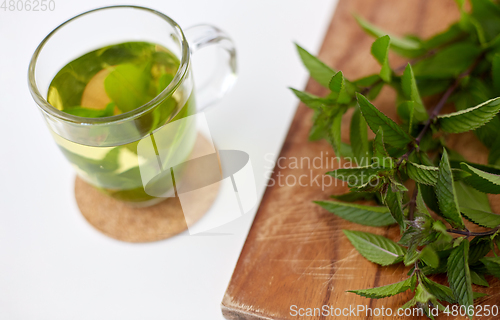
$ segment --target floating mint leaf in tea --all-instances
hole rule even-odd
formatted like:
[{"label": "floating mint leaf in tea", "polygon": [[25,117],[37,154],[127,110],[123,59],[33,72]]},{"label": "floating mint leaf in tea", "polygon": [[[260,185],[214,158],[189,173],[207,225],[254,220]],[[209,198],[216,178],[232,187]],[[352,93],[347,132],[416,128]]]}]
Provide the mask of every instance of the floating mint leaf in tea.
[{"label": "floating mint leaf in tea", "polygon": [[[70,115],[87,118],[100,118],[113,116],[129,112],[149,102],[159,94],[172,82],[180,64],[179,59],[167,49],[159,45],[145,42],[128,42],[107,46],[87,53],[65,65],[54,77],[49,87],[47,100],[54,107]],[[143,202],[155,198],[145,193],[138,166],[147,167],[147,160],[137,155],[137,140],[117,146],[105,147],[87,146],[67,140],[54,133],[56,142],[83,178],[97,186],[106,193],[118,199],[129,202]],[[168,97],[150,112],[142,116],[125,130],[152,132],[171,120],[181,119],[194,113],[195,108],[191,92],[182,92],[178,89],[172,96]],[[156,147],[165,149],[179,157],[186,159],[194,146],[189,139],[180,139],[187,134],[196,134],[194,127],[180,127],[180,132]],[[159,178],[156,183],[162,184],[166,183]]]},{"label": "floating mint leaf in tea", "polygon": [[[59,71],[50,84],[48,95],[48,101],[59,110],[82,117],[103,117],[128,112],[148,102],[164,89],[172,80],[179,66],[179,60],[167,49],[161,46],[144,42],[128,42],[109,46],[90,52],[70,62]],[[111,115],[107,112],[97,113],[93,111],[98,110],[104,111],[111,101],[116,105]],[[93,110],[84,113],[85,109]]]}]

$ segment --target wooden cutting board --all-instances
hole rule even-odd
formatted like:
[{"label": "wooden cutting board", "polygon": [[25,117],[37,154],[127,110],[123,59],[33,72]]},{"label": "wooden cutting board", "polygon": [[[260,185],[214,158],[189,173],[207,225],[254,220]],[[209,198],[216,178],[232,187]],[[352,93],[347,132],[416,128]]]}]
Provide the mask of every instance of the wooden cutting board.
[{"label": "wooden cutting board", "polygon": [[[405,279],[408,268],[402,266],[380,267],[368,261],[357,252],[342,233],[342,229],[367,231],[394,238],[398,237],[398,227],[377,228],[365,227],[348,222],[329,213],[312,203],[313,200],[328,199],[331,194],[342,194],[348,189],[340,184],[323,187],[321,182],[325,172],[336,168],[332,150],[326,142],[308,142],[308,133],[311,126],[311,111],[300,103],[280,155],[281,159],[273,174],[270,184],[266,191],[222,302],[222,313],[228,319],[325,319],[322,315],[304,316],[293,316],[292,305],[302,308],[320,308],[324,305],[342,308],[361,305],[373,308],[387,307],[395,309],[408,301],[412,294],[406,293],[380,300],[364,298],[345,291],[351,289],[360,289],[389,284]],[[371,22],[397,35],[412,33],[425,37],[444,29],[459,16],[454,0],[340,0],[319,53],[320,58],[335,69],[343,71],[345,76],[352,79],[379,71],[379,66],[369,53],[373,38],[366,35],[357,25],[351,14],[355,12]],[[453,137],[449,144],[462,152],[472,161],[485,162],[487,151],[471,133]],[[474,290],[488,293],[489,297],[480,299],[482,305],[500,305],[500,283],[489,277],[491,288],[484,288],[475,286]],[[396,95],[389,89],[385,89],[375,103],[377,107],[390,116],[396,118],[393,102]],[[327,94],[326,90],[311,79],[305,91],[321,96]],[[348,138],[350,113],[343,120],[343,136]],[[391,55],[392,66],[400,65],[405,61]],[[498,199],[492,198],[494,211],[499,212],[500,207]],[[365,319],[365,317],[339,316],[338,319]],[[500,317],[484,316],[478,319],[497,319]],[[391,319],[414,319],[411,317],[392,317]],[[433,279],[443,283],[446,279],[437,277]],[[456,317],[439,316],[439,319],[452,319]],[[302,175],[301,186],[297,181]],[[327,176],[324,184],[329,183]]]}]

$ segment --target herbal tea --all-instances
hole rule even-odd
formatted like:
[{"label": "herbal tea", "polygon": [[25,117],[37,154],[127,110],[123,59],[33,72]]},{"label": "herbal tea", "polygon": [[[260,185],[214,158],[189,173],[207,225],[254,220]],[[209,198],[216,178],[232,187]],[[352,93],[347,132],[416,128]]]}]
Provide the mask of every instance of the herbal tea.
[{"label": "herbal tea", "polygon": [[[167,49],[159,45],[145,42],[127,42],[101,48],[85,54],[69,63],[60,70],[53,79],[48,90],[48,102],[56,108],[66,113],[80,117],[91,118],[104,118],[129,112],[150,101],[163,91],[172,81],[180,64],[178,58]],[[155,200],[154,193],[145,193],[139,167],[144,170],[151,159],[144,159],[136,153],[139,140],[111,147],[87,146],[67,140],[53,132],[56,141],[62,151],[83,178],[109,195],[123,201],[137,203],[147,203]],[[152,111],[137,119],[128,129],[150,133],[168,123],[192,115],[195,111],[194,98],[191,92],[179,87],[172,95],[162,102]],[[186,135],[192,137],[196,134],[194,126],[180,126],[177,132],[168,137],[162,137],[162,147],[177,158],[187,159],[193,147],[194,139],[185,139]],[[172,189],[172,183],[166,185],[159,175],[147,186],[153,188]],[[166,174],[170,174],[169,168],[163,168]]]}]

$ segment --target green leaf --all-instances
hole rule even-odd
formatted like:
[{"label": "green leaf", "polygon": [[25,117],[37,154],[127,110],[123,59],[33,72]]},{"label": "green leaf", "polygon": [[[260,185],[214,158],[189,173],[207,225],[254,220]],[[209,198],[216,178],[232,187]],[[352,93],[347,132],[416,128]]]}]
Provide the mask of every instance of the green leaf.
[{"label": "green leaf", "polygon": [[[419,93],[417,85],[412,68],[410,64],[408,64],[405,70],[401,79],[401,84],[403,92],[405,96],[406,100],[408,100],[407,104],[407,108],[411,109],[416,121],[420,122],[424,121],[428,119],[428,114],[424,106]],[[411,125],[412,121],[410,121],[410,129]]]},{"label": "green leaf", "polygon": [[485,278],[483,274],[479,274],[474,271],[470,270],[471,275],[471,279],[472,283],[478,285],[486,287],[489,287],[489,284]]},{"label": "green leaf", "polygon": [[402,204],[402,192],[394,191],[389,187],[387,191],[387,194],[385,202],[390,211],[391,215],[398,224],[400,228],[402,234],[406,226],[404,220],[405,218],[403,213]]},{"label": "green leaf", "polygon": [[408,63],[401,79],[401,86],[406,99],[406,100],[413,101],[423,106],[423,103],[420,96],[414,75],[411,65]]},{"label": "green leaf", "polygon": [[[465,71],[468,67],[472,65],[474,61],[481,53],[481,48],[472,42],[457,42],[459,43],[452,44],[439,51],[434,55],[432,57],[421,60],[413,65],[413,70],[416,77],[443,78],[456,78]],[[460,52],[460,55],[455,53]]]},{"label": "green leaf", "polygon": [[467,185],[462,181],[455,181],[454,184],[457,197],[459,205],[459,207],[467,207],[485,211],[491,211],[491,206],[490,208],[489,200],[487,195]]},{"label": "green leaf", "polygon": [[115,103],[111,102],[107,104],[105,109],[93,109],[82,107],[75,107],[69,108],[62,110],[66,113],[81,117],[91,118],[95,118],[108,117],[114,115],[114,111]]},{"label": "green leaf", "polygon": [[363,167],[343,168],[338,169],[325,173],[337,179],[348,182],[349,186],[358,186],[363,185],[377,177],[380,172],[386,171],[387,169],[376,166],[371,165]]},{"label": "green leaf", "polygon": [[435,269],[439,267],[439,258],[435,251],[430,246],[426,246],[422,250],[420,254],[420,259],[424,262],[431,267]]},{"label": "green leaf", "polygon": [[471,0],[472,10],[471,16],[479,23],[484,31],[485,40],[490,41],[494,39],[500,32],[500,25],[498,22],[500,18],[500,9],[498,5],[493,3],[489,0]]},{"label": "green leaf", "polygon": [[337,95],[337,103],[340,104],[346,104],[350,102],[351,100],[351,96],[347,93],[346,89],[346,85],[344,77],[342,71],[338,71],[332,78],[329,84],[329,89]]},{"label": "green leaf", "polygon": [[342,71],[338,71],[331,79],[329,83],[329,87],[331,91],[336,93],[338,94],[344,90],[345,90],[345,82]]},{"label": "green leaf", "polygon": [[469,259],[469,265],[473,265],[491,251],[491,247],[492,243],[490,238],[486,236],[487,237],[476,237],[470,242]]},{"label": "green leaf", "polygon": [[312,121],[313,121],[313,124],[310,130],[309,135],[308,137],[310,141],[315,141],[324,138],[327,133],[328,133],[327,130],[330,124],[330,116],[328,113],[320,111],[315,111]]},{"label": "green leaf", "polygon": [[445,301],[449,303],[455,303],[457,302],[455,298],[454,297],[452,290],[448,287],[440,284],[431,280],[425,276],[424,275],[420,275],[421,279],[422,282],[429,292],[433,294],[438,300]]},{"label": "green leaf", "polygon": [[436,188],[436,195],[441,213],[446,220],[455,227],[461,228],[465,227],[458,208],[458,202],[455,191],[452,174],[447,152],[444,149],[442,158],[439,165],[439,170]]},{"label": "green leaf", "polygon": [[328,100],[311,94],[291,88],[290,88],[292,91],[300,100],[302,102],[307,106],[315,110],[319,110],[329,103],[329,101]]},{"label": "green leaf", "polygon": [[384,134],[384,142],[391,145],[395,147],[404,147],[411,142],[411,138],[402,128],[372,105],[363,95],[356,93],[361,112],[371,130],[375,133],[379,130],[379,127],[382,127]]},{"label": "green leaf", "polygon": [[463,170],[464,170],[472,174],[465,179],[466,183],[478,190],[485,193],[496,194],[500,194],[500,175],[498,175],[482,171],[471,166],[466,163],[462,162],[461,165]]},{"label": "green leaf", "polygon": [[425,204],[422,194],[421,188],[419,184],[416,185],[417,189],[416,206],[417,212],[418,212],[428,216],[430,216],[430,214]]},{"label": "green leaf", "polygon": [[[436,306],[441,310],[444,310],[444,306],[441,305],[437,300],[436,296],[431,293],[424,285],[423,283],[419,283],[416,288],[415,293],[413,300],[417,303],[419,308],[423,309],[424,312],[429,318],[433,319],[433,316],[429,309],[429,305]],[[413,302],[409,303],[413,305]]]},{"label": "green leaf", "polygon": [[490,274],[498,278],[500,278],[500,257],[485,257],[480,260],[485,266],[489,274]]},{"label": "green leaf", "polygon": [[473,303],[473,295],[471,279],[468,260],[469,252],[469,241],[465,239],[460,244],[460,245],[453,249],[448,259],[447,267],[448,265],[448,280],[454,296],[459,304],[464,306],[467,310]]},{"label": "green leaf", "polygon": [[405,253],[405,249],[390,239],[370,233],[357,231],[343,230],[344,233],[352,244],[358,251],[361,255],[370,261],[385,266],[401,262]]},{"label": "green leaf", "polygon": [[354,111],[351,121],[350,136],[350,140],[352,147],[354,155],[356,161],[358,166],[365,166],[370,164],[369,147],[368,142],[367,129],[367,125],[365,120],[361,114],[358,106]]},{"label": "green leaf", "polygon": [[[424,275],[420,274],[422,282],[429,291],[439,300],[448,302],[453,304],[458,302],[454,296],[452,290],[448,287],[435,282],[431,280]],[[473,296],[474,300],[484,296],[484,294],[477,292],[473,292]]]},{"label": "green leaf", "polygon": [[500,109],[500,97],[498,97],[484,102],[474,107],[448,114],[439,116],[437,117],[438,123],[442,130],[449,133],[459,133],[477,129],[493,119]]},{"label": "green leaf", "polygon": [[388,297],[396,295],[410,289],[411,285],[411,278],[407,278],[407,279],[400,282],[395,283],[384,286],[367,289],[354,290],[350,290],[347,292],[351,292],[367,298],[371,298],[376,299]]},{"label": "green leaf", "polygon": [[416,246],[409,246],[403,261],[406,267],[414,264],[419,258],[420,257],[420,253],[421,252],[417,251]]},{"label": "green leaf", "polygon": [[335,71],[333,70],[324,63],[314,56],[312,55],[300,46],[296,44],[297,49],[300,57],[304,65],[310,73],[311,77],[324,87],[328,89],[330,81],[335,74]]},{"label": "green leaf", "polygon": [[464,162],[471,166],[475,168],[489,173],[498,174],[500,175],[500,166],[492,165],[487,165],[475,163],[464,161],[464,159],[459,159],[461,160],[450,160],[450,164],[451,164],[453,168],[459,168],[461,167],[461,163]]},{"label": "green leaf", "polygon": [[352,202],[360,200],[373,200],[375,195],[373,193],[365,192],[349,192],[344,194],[338,195],[331,195],[330,197],[337,200],[341,201]]},{"label": "green leaf", "polygon": [[[390,34],[391,42],[391,49],[397,52],[402,55],[410,57],[415,57],[421,54],[423,51],[419,42],[409,38],[400,38]],[[358,23],[367,33],[373,36],[378,38],[388,34],[388,33],[373,25],[359,16],[355,16]]]},{"label": "green leaf", "polygon": [[500,54],[498,53],[493,57],[492,66],[492,73],[493,87],[496,94],[496,95],[500,95]]},{"label": "green leaf", "polygon": [[477,225],[489,228],[494,228],[500,225],[500,215],[494,213],[466,207],[461,206],[460,209],[463,215],[469,220]]},{"label": "green leaf", "polygon": [[115,102],[118,108],[124,113],[133,110],[149,101],[148,88],[151,76],[150,65],[148,64],[142,67],[142,68],[130,63],[125,63],[117,66],[108,74],[104,81],[105,90],[110,99]]},{"label": "green leaf", "polygon": [[[488,157],[488,164],[497,166],[500,165],[500,139],[496,139],[492,144],[490,147],[491,147]],[[491,122],[486,125],[483,128],[491,124]],[[494,136],[496,136],[496,137],[500,136],[500,134]]]},{"label": "green leaf", "polygon": [[375,138],[373,142],[373,159],[374,163],[377,167],[392,168],[394,167],[394,163],[392,158],[389,155],[385,148],[383,134],[383,130],[381,126],[377,132]]},{"label": "green leaf", "polygon": [[378,227],[391,225],[396,222],[392,217],[387,207],[362,205],[361,204],[345,203],[333,201],[316,201],[314,202],[328,211],[346,220],[359,224]]},{"label": "green leaf", "polygon": [[465,34],[461,27],[460,27],[458,23],[454,23],[446,30],[438,34],[431,37],[423,42],[422,47],[427,49],[431,49],[443,46],[451,43],[463,37]]},{"label": "green leaf", "polygon": [[432,186],[436,185],[438,179],[439,173],[439,168],[435,167],[427,166],[410,162],[408,160],[406,167],[406,172],[409,177],[413,180],[421,184],[431,185]]},{"label": "green leaf", "polygon": [[337,112],[333,118],[333,119],[329,132],[329,140],[334,150],[336,156],[338,157],[342,156],[340,151],[341,149],[341,130],[342,118],[345,112],[345,110],[344,110]]},{"label": "green leaf", "polygon": [[419,184],[419,187],[421,191],[421,193],[426,205],[433,211],[442,216],[442,215],[439,208],[435,187],[428,185],[423,184]]},{"label": "green leaf", "polygon": [[392,73],[392,69],[390,67],[388,59],[389,50],[390,42],[390,36],[386,35],[375,40],[375,41],[372,45],[371,49],[371,53],[382,66],[380,73],[380,77],[386,82],[391,82]]}]

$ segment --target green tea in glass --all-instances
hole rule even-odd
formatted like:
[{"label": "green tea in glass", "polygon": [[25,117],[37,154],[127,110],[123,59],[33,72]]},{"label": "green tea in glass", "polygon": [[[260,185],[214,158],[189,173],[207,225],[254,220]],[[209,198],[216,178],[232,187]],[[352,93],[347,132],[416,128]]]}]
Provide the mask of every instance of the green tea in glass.
[{"label": "green tea in glass", "polygon": [[[206,45],[216,45],[225,61],[217,66],[216,71],[208,85],[195,91],[203,107],[216,101],[229,89],[236,79],[235,51],[231,40],[221,31],[214,27],[203,25],[188,29],[185,34],[173,20],[161,13],[147,8],[131,6],[112,6],[89,11],[67,21],[50,33],[36,49],[29,67],[29,83],[32,96],[39,106],[51,132],[61,151],[72,164],[80,177],[109,196],[136,206],[147,206],[160,202],[165,197],[157,197],[159,193],[174,193],[171,183],[166,185],[160,174],[145,186],[141,178],[141,172],[157,165],[137,152],[139,142],[146,137],[155,135],[161,142],[155,147],[162,148],[161,153],[177,159],[187,159],[191,153],[196,139],[197,132],[195,123],[191,121],[175,121],[185,119],[200,110],[196,105],[195,93],[190,58],[192,53]],[[183,123],[175,126],[175,131],[161,129],[172,123]]]}]

